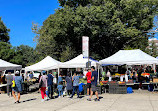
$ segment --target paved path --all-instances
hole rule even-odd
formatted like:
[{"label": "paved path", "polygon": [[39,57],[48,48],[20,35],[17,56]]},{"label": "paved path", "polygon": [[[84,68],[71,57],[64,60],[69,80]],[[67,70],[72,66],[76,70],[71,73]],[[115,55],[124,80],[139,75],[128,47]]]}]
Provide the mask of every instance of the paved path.
[{"label": "paved path", "polygon": [[[0,111],[158,111],[158,93],[154,93],[146,91],[135,91],[135,93],[131,94],[103,94],[99,96],[103,98],[99,101],[101,102],[90,101],[86,101],[87,97],[83,97],[82,99],[77,99],[75,96],[72,100],[67,97],[62,98],[58,98],[43,102],[41,102],[41,99],[40,94],[35,93],[23,95],[21,96],[21,100],[22,102],[18,104],[13,104],[15,99],[7,97],[7,95],[5,94],[1,94],[0,97]],[[94,95],[93,100],[95,97]]]}]

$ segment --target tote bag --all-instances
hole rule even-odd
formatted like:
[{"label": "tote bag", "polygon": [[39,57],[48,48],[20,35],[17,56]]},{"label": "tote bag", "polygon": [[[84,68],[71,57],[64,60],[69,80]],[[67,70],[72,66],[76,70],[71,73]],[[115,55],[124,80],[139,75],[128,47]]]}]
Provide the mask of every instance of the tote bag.
[{"label": "tote bag", "polygon": [[14,88],[15,86],[15,79],[13,75],[12,87]]},{"label": "tote bag", "polygon": [[43,79],[42,81],[43,75],[39,84],[39,88],[41,88],[43,83]]}]

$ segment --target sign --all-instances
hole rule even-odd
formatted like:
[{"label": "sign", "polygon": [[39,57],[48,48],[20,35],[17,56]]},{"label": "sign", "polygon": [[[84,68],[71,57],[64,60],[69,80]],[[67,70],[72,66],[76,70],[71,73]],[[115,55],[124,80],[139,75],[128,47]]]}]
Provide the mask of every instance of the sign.
[{"label": "sign", "polygon": [[88,57],[89,59],[89,37],[85,36],[83,36],[82,39],[82,51],[83,57]]},{"label": "sign", "polygon": [[89,60],[86,64],[86,68],[90,68],[91,66],[91,62]]}]

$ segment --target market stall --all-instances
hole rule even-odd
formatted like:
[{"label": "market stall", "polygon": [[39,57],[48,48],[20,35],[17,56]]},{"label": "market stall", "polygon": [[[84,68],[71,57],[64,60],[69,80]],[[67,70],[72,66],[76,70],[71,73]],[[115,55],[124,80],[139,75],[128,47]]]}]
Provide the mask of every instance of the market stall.
[{"label": "market stall", "polygon": [[105,59],[99,61],[100,64],[120,64],[135,65],[150,64],[158,64],[158,59],[155,58],[147,54],[139,49],[135,49],[137,50],[121,50],[116,53],[113,55]]},{"label": "market stall", "polygon": [[60,64],[62,63],[58,61],[49,56],[48,56],[39,62],[33,65],[26,67],[25,66],[25,71],[40,71],[45,70],[58,69]]},{"label": "market stall", "polygon": [[[84,58],[82,54],[80,54],[80,55],[66,62],[64,62],[64,63],[59,65],[60,68],[86,68],[86,63],[88,62],[88,58]],[[91,58],[89,58],[89,60],[91,64],[91,66],[93,66],[97,67],[99,63],[99,62]]]},{"label": "market stall", "polygon": [[[10,63],[1,59],[0,60],[0,71],[9,70],[19,70],[23,67],[21,65],[17,65],[17,64]],[[2,90],[1,89],[5,88],[5,87],[8,85],[4,83],[0,80],[0,92],[0,94]],[[0,76],[2,76],[1,73]],[[4,75],[3,77],[5,77]],[[2,74],[3,74],[3,73],[2,72]],[[2,82],[2,85],[1,83]]]},{"label": "market stall", "polygon": [[7,70],[19,70],[23,67],[21,65],[17,65],[17,64],[10,63],[1,59],[0,60],[0,71]]},{"label": "market stall", "polygon": [[[99,61],[99,63],[103,65],[110,64],[116,64],[121,66],[125,66],[127,68],[124,71],[124,73],[120,72],[122,73],[116,73],[116,72],[111,75],[110,77],[116,79],[113,81],[117,81],[117,82],[119,85],[124,84],[128,86],[135,85],[139,85],[139,83],[137,83],[134,81],[133,80],[133,72],[131,71],[130,74],[128,76],[130,79],[128,81],[124,81],[123,77],[124,78],[125,78],[125,74],[129,67],[131,67],[131,69],[132,71],[133,70],[132,66],[136,65],[141,68],[138,69],[144,68],[143,66],[147,65],[151,65],[152,68],[153,66],[153,72],[156,72],[155,68],[155,64],[158,64],[158,59],[155,58],[149,55],[138,49],[134,50],[121,50],[116,53],[113,55],[105,59]],[[145,70],[141,75],[142,79],[143,77],[143,81],[144,83],[142,84],[148,86],[150,84],[151,80],[148,78],[152,75],[150,73],[146,73]],[[106,80],[101,81],[101,84],[108,84],[109,81],[108,80]],[[137,77],[138,79],[138,76],[137,71],[134,77]],[[119,80],[117,79],[115,78],[119,78]]]}]

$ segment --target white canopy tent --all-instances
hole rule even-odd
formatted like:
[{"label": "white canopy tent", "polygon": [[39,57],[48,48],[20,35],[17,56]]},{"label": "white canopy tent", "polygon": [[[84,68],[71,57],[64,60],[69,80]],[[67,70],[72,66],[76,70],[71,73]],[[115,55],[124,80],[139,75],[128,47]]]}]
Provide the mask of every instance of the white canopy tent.
[{"label": "white canopy tent", "polygon": [[[63,68],[86,68],[86,63],[88,62],[88,58],[84,58],[82,54],[80,54],[80,55],[74,58],[69,61],[65,62],[59,65],[61,66],[58,67]],[[99,62],[90,58],[89,61],[91,62],[91,66],[93,66],[98,67],[96,66],[100,63]]]},{"label": "white canopy tent", "polygon": [[19,70],[23,67],[21,65],[17,65],[17,64],[10,63],[1,59],[0,60],[0,69],[1,71],[6,70]]},{"label": "white canopy tent", "polygon": [[25,68],[26,71],[40,71],[45,70],[58,69],[59,68],[59,64],[60,64],[62,63],[58,61],[49,56],[48,56],[39,62],[33,65],[26,67]]},{"label": "white canopy tent", "polygon": [[137,50],[121,50],[116,53],[113,55],[105,59],[99,61],[100,64],[123,64],[132,65],[136,65],[151,64],[158,64],[158,59],[155,58],[147,54],[139,49],[135,49]]}]

